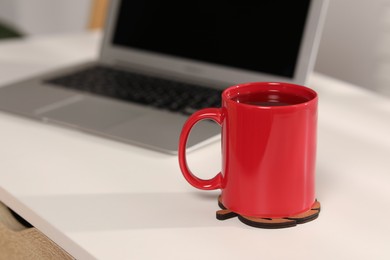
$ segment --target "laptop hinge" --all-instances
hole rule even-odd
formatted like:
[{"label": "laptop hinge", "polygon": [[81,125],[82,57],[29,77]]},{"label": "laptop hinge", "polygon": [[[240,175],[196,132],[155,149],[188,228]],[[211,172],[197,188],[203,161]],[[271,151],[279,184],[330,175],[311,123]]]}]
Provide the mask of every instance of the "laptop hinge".
[{"label": "laptop hinge", "polygon": [[154,76],[164,78],[171,80],[175,80],[187,83],[198,84],[204,86],[220,89],[224,89],[232,84],[225,82],[220,82],[215,80],[202,78],[195,75],[191,75],[183,73],[178,72],[174,72],[162,69],[156,68],[152,68],[138,64],[134,64],[130,62],[127,62],[118,60],[111,63],[111,66],[131,71]]}]

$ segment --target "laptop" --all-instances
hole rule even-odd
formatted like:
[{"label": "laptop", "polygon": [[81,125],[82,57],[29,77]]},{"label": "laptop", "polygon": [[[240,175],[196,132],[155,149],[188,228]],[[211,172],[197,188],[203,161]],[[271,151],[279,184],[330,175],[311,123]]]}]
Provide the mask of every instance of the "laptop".
[{"label": "laptop", "polygon": [[[279,81],[306,84],[306,80],[314,65],[326,3],[322,0],[282,1],[203,1],[111,0],[100,55],[97,61],[80,64],[54,71],[0,88],[0,109],[15,114],[120,141],[171,154],[177,154],[180,131],[185,121],[191,113],[205,107],[219,107],[222,90],[237,83],[260,81]],[[192,150],[219,139],[220,127],[212,121],[202,121],[190,134],[187,150]]]}]

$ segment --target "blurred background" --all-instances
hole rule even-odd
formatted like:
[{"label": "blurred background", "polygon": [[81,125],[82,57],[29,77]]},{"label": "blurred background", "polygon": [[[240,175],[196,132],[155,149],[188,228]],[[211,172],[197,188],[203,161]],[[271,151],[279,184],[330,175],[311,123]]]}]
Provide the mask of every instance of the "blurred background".
[{"label": "blurred background", "polygon": [[[317,59],[315,71],[352,83],[390,97],[390,0],[329,0],[329,6]],[[89,30],[100,29],[104,22],[105,12],[108,0],[0,0],[0,39],[9,39],[14,37],[35,36],[46,34],[71,33]]]}]

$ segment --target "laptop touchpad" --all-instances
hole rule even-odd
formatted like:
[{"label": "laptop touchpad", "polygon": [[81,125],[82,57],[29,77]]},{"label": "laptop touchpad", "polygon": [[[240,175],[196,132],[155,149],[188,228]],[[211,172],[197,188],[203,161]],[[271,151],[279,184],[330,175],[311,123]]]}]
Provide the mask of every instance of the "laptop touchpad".
[{"label": "laptop touchpad", "polygon": [[51,105],[52,109],[48,108],[46,112],[44,109],[40,116],[45,120],[63,124],[74,127],[83,128],[94,131],[92,129],[100,130],[105,129],[113,125],[115,125],[121,122],[128,121],[143,115],[145,111],[142,107],[134,106],[97,97],[82,96],[80,95],[78,99],[73,99],[76,101],[57,105],[55,103]]}]

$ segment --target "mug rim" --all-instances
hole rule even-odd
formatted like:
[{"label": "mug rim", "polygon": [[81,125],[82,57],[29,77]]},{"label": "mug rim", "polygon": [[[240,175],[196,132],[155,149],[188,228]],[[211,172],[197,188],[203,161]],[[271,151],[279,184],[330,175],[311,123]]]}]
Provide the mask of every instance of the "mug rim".
[{"label": "mug rim", "polygon": [[[312,89],[305,86],[300,85],[292,83],[282,82],[249,82],[245,83],[234,85],[226,89],[222,93],[222,100],[230,104],[234,105],[247,107],[253,109],[288,109],[293,107],[297,107],[306,106],[319,98],[317,92]],[[288,90],[292,93],[300,92],[301,96],[304,94],[308,101],[299,103],[280,106],[252,105],[250,104],[241,103],[234,101],[233,98],[240,94],[239,91],[244,91],[244,93],[248,93],[260,87],[270,90],[273,89],[277,91]]]}]

